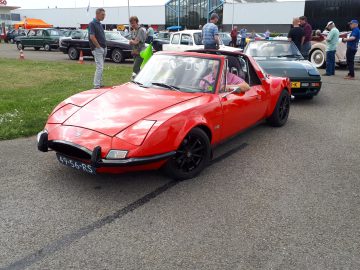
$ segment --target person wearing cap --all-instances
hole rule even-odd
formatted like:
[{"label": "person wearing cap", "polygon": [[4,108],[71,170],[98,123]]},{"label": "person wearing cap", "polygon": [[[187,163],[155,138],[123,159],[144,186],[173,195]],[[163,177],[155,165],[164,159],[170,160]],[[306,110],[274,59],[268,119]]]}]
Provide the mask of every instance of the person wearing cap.
[{"label": "person wearing cap", "polygon": [[202,35],[204,47],[206,49],[218,49],[220,42],[218,31],[218,27],[216,25],[219,19],[219,17],[216,13],[212,13],[210,18],[210,22],[204,25],[202,31]]},{"label": "person wearing cap", "polygon": [[349,23],[352,30],[351,35],[347,38],[343,38],[342,40],[343,42],[347,42],[347,45],[346,58],[349,71],[348,75],[344,78],[347,79],[354,79],[355,75],[354,68],[354,60],[357,50],[360,37],[360,31],[358,27],[358,21],[354,19],[354,20],[350,21]]},{"label": "person wearing cap", "polygon": [[335,58],[336,50],[339,38],[339,31],[336,27],[333,21],[329,21],[326,27],[326,29],[330,31],[329,32],[326,39],[326,73],[322,75],[326,76],[330,76],[335,75]]}]

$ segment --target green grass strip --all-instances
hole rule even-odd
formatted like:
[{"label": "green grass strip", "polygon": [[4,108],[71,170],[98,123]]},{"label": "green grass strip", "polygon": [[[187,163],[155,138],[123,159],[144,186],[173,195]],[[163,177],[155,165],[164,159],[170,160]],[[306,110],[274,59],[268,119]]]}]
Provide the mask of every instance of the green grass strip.
[{"label": "green grass strip", "polygon": [[[0,59],[0,140],[12,139],[20,137],[24,137],[33,135],[42,130],[49,114],[57,104],[71,95],[87,90],[92,89],[93,78],[96,66],[87,64],[81,65],[74,63],[45,62],[39,61],[23,60],[25,61]],[[132,67],[120,65],[105,65],[104,72],[104,81],[105,85],[119,85],[130,80]]]}]

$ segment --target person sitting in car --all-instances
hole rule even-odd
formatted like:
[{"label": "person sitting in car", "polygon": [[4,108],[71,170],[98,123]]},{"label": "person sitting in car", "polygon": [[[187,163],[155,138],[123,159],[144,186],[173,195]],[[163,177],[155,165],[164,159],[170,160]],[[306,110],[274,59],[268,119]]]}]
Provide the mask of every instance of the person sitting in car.
[{"label": "person sitting in car", "polygon": [[325,40],[325,38],[322,34],[321,29],[320,31],[319,29],[315,31],[314,36],[312,36],[312,41],[316,41],[320,42]]},{"label": "person sitting in car", "polygon": [[[244,80],[235,74],[231,73],[227,69],[226,80],[227,78],[225,89],[226,92],[232,91],[234,88],[238,87],[244,92],[250,89],[250,88],[249,84],[244,81]],[[210,92],[214,91],[216,79],[219,69],[219,62],[215,60],[212,67],[212,71],[202,79],[200,81],[199,87],[204,90],[206,90]]]}]

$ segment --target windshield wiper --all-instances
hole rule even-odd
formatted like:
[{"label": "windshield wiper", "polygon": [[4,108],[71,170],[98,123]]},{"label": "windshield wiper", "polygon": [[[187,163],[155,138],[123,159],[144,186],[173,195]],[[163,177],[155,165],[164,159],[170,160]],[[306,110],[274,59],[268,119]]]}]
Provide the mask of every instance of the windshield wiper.
[{"label": "windshield wiper", "polygon": [[142,87],[147,88],[148,88],[148,87],[137,81],[133,80],[131,80],[131,82]]},{"label": "windshield wiper", "polygon": [[177,91],[181,92],[179,87],[174,86],[166,84],[166,83],[157,82],[153,82],[150,84],[157,86],[163,87],[168,89]]}]

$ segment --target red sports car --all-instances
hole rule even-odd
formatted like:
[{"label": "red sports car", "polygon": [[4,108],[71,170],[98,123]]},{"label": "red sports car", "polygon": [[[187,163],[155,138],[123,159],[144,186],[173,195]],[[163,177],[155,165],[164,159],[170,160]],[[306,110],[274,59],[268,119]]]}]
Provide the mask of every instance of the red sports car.
[{"label": "red sports car", "polygon": [[[163,169],[171,177],[179,180],[192,178],[202,171],[210,160],[215,146],[260,121],[266,119],[272,127],[285,125],[289,114],[291,88],[289,78],[275,77],[265,74],[253,59],[239,52],[207,51],[195,52],[161,52],[154,55],[133,81],[118,86],[86,91],[75,95],[60,103],[50,115],[43,131],[38,134],[38,150],[46,152],[50,149],[56,152],[58,160],[63,164],[78,170],[93,174],[98,173],[119,173],[137,170]],[[245,82],[250,86],[246,90],[239,87],[227,87],[233,80]]]}]

